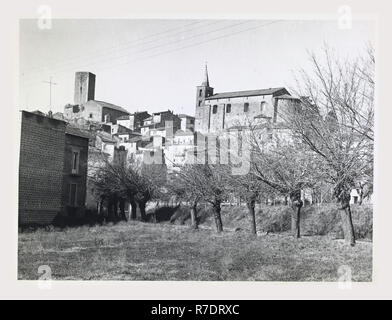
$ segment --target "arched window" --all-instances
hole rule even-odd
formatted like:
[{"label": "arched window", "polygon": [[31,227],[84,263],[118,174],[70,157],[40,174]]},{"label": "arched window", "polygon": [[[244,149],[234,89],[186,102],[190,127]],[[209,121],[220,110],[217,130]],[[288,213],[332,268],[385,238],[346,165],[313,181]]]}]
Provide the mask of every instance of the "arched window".
[{"label": "arched window", "polygon": [[247,102],[245,103],[244,104],[244,112],[248,112],[249,110],[249,103]]},{"label": "arched window", "polygon": [[226,113],[230,113],[231,111],[231,104],[227,104],[226,107]]},{"label": "arched window", "polygon": [[217,112],[217,105],[213,105],[213,114],[216,114]]},{"label": "arched window", "polygon": [[202,95],[202,89],[200,89],[199,92],[199,97],[203,96]]}]

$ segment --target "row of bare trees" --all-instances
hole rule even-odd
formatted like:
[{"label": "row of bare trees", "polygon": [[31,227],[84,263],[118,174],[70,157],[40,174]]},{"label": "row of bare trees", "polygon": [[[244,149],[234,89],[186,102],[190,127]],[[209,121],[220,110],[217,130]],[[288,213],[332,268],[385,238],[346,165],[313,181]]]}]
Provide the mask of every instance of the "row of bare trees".
[{"label": "row of bare trees", "polygon": [[[268,118],[255,122],[250,120],[240,134],[241,146],[246,145],[249,152],[243,153],[229,148],[227,151],[231,160],[238,159],[222,164],[219,160],[202,163],[186,164],[167,177],[165,165],[127,164],[107,164],[96,172],[92,179],[95,190],[103,200],[116,201],[128,201],[132,207],[132,218],[136,218],[136,210],[139,208],[142,219],[146,219],[145,206],[149,200],[172,197],[188,203],[190,207],[192,228],[197,228],[197,208],[200,203],[209,203],[213,210],[217,233],[223,230],[221,214],[222,203],[232,196],[245,201],[248,209],[252,233],[256,234],[255,204],[261,195],[273,193],[290,200],[292,211],[292,230],[295,237],[300,237],[300,220],[303,203],[301,192],[306,189],[314,189],[327,184],[333,191],[333,195],[340,210],[345,238],[352,246],[356,243],[350,204],[350,191],[356,188],[362,191],[362,196],[371,195],[373,188],[374,108],[374,67],[375,63],[373,50],[369,49],[366,56],[358,60],[342,61],[334,57],[327,48],[322,58],[311,55],[311,71],[301,71],[295,93],[299,98],[291,101],[287,108],[280,110],[275,109],[274,119]],[[247,162],[246,171],[239,174],[232,174],[239,162]]]},{"label": "row of bare trees", "polygon": [[[146,222],[146,205],[150,200],[159,199],[162,195],[162,190],[161,186],[165,184],[166,178],[166,171],[164,165],[154,164],[145,165],[134,161],[127,163],[123,161],[119,162],[111,162],[104,158],[103,163],[89,178],[90,183],[92,190],[98,201],[98,214],[106,207],[109,220],[117,220],[119,219],[126,220],[124,204],[127,202],[131,205],[131,213],[130,218],[135,220],[138,212],[142,220]],[[116,211],[120,208],[120,214]]]},{"label": "row of bare trees", "polygon": [[[359,59],[343,61],[335,57],[327,48],[321,57],[310,55],[311,67],[310,71],[301,70],[296,92],[299,99],[283,110],[275,110],[282,121],[278,122],[267,119],[263,122],[256,122],[249,121],[242,135],[242,143],[247,143],[250,151],[247,158],[241,155],[241,161],[249,161],[249,171],[241,175],[231,175],[231,165],[215,164],[195,164],[186,166],[176,173],[177,185],[184,185],[181,190],[192,203],[192,221],[196,221],[195,216],[197,201],[207,202],[212,205],[218,233],[222,231],[221,204],[228,194],[232,194],[245,200],[248,208],[252,232],[256,234],[255,211],[255,202],[261,194],[273,191],[284,198],[289,198],[293,210],[292,221],[292,229],[295,237],[300,237],[300,219],[302,206],[301,191],[305,189],[314,189],[324,185],[329,185],[337,204],[337,208],[341,210],[341,217],[346,241],[352,245],[356,243],[350,203],[350,194],[353,189],[360,190],[361,200],[371,194],[373,189],[374,112],[374,72],[375,62],[373,49],[369,48],[365,56]],[[229,153],[232,158],[239,155],[231,150]]]}]

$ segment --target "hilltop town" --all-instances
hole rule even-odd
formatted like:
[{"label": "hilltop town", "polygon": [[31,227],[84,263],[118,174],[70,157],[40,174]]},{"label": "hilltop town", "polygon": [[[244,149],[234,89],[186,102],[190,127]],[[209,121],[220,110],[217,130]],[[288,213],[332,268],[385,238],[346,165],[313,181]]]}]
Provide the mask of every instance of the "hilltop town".
[{"label": "hilltop town", "polygon": [[[336,48],[336,23],[280,20],[268,21],[244,20],[142,21],[71,21],[44,34],[26,27],[24,45],[34,55],[23,53],[24,65],[21,73],[19,174],[18,189],[18,279],[35,279],[42,269],[56,279],[99,280],[253,280],[276,281],[335,281],[341,274],[349,271],[355,281],[370,281],[372,276],[373,196],[375,125],[375,54],[372,42],[362,48],[362,40],[372,39],[367,22],[341,36]],[[106,52],[108,63],[94,67],[93,57],[104,55],[102,44],[106,47],[118,35],[135,44],[120,55],[115,47]],[[72,58],[62,40],[71,31],[68,43],[75,43],[81,61],[59,70],[61,64]],[[82,49],[79,29],[91,34],[91,57]],[[319,32],[327,32],[332,47],[321,47]],[[231,41],[225,38],[238,33],[222,31],[232,27],[244,34]],[[40,68],[40,82],[34,80],[28,67]],[[43,106],[46,96],[42,83],[49,86],[49,106]],[[31,34],[40,41],[35,47],[28,40]],[[309,46],[309,27],[313,33],[314,45]],[[202,45],[194,38],[199,36],[209,42]],[[154,49],[151,55],[143,37]],[[192,41],[196,48],[181,47]],[[124,57],[124,67],[114,63]],[[124,41],[119,41],[119,47],[128,48]],[[251,27],[265,29],[250,32]],[[287,29],[287,38],[280,36]],[[35,52],[42,44],[42,52]],[[53,63],[44,60],[47,55]],[[134,54],[139,50],[147,54]]]},{"label": "hilltop town", "polygon": [[[213,164],[224,159],[224,146],[232,150],[238,148],[238,154],[245,152],[239,150],[244,135],[255,129],[271,143],[278,141],[291,141],[293,137],[287,122],[287,117],[295,114],[304,103],[313,104],[308,98],[292,96],[285,87],[216,93],[210,83],[206,65],[203,80],[196,88],[195,107],[195,115],[176,114],[171,110],[149,113],[147,109],[131,113],[126,107],[95,99],[96,75],[90,72],[75,72],[74,103],[65,105],[63,112],[45,114],[38,110],[33,112],[23,111],[22,122],[20,174],[19,224],[50,224],[67,217],[83,217],[86,209],[97,210],[97,201],[90,178],[107,163],[161,163],[169,173],[177,171],[185,165],[200,161],[200,157]],[[302,188],[300,198],[309,203],[320,201],[321,193],[310,188]],[[362,201],[361,191],[357,188],[351,190],[350,203]],[[275,203],[276,198],[268,196],[265,201]],[[36,184],[37,188],[31,188],[31,184]],[[45,198],[51,194],[50,201]],[[52,133],[56,131],[57,139]],[[287,203],[287,197],[283,201]]]}]

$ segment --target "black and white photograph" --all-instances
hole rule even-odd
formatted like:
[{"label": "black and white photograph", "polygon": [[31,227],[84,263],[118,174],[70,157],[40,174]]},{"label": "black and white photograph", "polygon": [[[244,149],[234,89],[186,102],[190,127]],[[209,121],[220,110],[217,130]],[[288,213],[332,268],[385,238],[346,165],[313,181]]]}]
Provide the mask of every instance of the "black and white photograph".
[{"label": "black and white photograph", "polygon": [[17,276],[19,280],[82,280],[338,282],[343,286],[356,282],[373,282],[373,205],[375,117],[376,22],[370,19],[354,19],[348,6],[342,6],[335,19],[52,19],[49,6],[41,6],[37,19],[19,19],[19,95],[18,114],[20,131],[18,173],[18,241]]}]

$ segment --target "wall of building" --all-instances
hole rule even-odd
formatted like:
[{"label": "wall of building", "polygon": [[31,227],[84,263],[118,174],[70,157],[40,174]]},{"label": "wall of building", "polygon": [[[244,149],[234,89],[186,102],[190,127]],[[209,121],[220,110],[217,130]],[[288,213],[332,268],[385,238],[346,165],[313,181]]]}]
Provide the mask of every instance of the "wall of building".
[{"label": "wall of building", "polygon": [[[210,105],[210,123],[209,132],[217,132],[234,126],[243,125],[254,122],[254,117],[262,114],[273,118],[274,110],[274,99],[272,95],[267,95],[265,96],[239,97],[234,98],[222,99],[206,100],[206,106]],[[214,105],[218,105],[218,111],[214,115],[213,111]],[[245,103],[249,103],[248,111],[245,111],[244,107]],[[227,112],[227,105],[231,105],[230,112]],[[204,120],[208,122],[208,119]]]},{"label": "wall of building", "polygon": [[80,119],[82,118],[90,121],[97,122],[104,122],[105,118],[105,115],[109,115],[109,122],[115,123],[116,119],[121,116],[127,115],[127,113],[117,110],[101,106],[96,100],[91,100],[81,105],[66,105],[64,108],[64,114],[65,118],[72,120],[76,119]]},{"label": "wall of building", "polygon": [[98,122],[102,122],[103,117],[102,114],[102,108],[99,104],[92,100],[80,105],[66,105],[64,108],[64,114],[65,118],[73,120],[82,118],[91,121]]},{"label": "wall of building", "polygon": [[186,131],[188,130],[193,132],[194,131],[195,123],[195,118],[193,117],[187,116],[183,116],[185,117],[180,117],[181,121],[181,130]]},{"label": "wall of building", "polygon": [[[63,180],[63,187],[62,206],[64,215],[72,217],[79,217],[83,216],[85,207],[86,195],[87,172],[88,166],[88,139],[68,134],[65,135],[65,152],[64,157]],[[79,160],[77,173],[72,173],[73,157],[73,151],[79,151]],[[71,184],[76,184],[76,201],[75,205],[70,203],[70,188]]]},{"label": "wall of building", "polygon": [[115,123],[117,118],[122,116],[127,115],[127,113],[117,110],[109,108],[103,107],[102,110],[102,117],[100,121],[104,122],[105,118],[105,115],[109,115],[110,119],[110,122]]},{"label": "wall of building", "polygon": [[65,130],[66,124],[61,121],[40,116],[28,112],[22,111],[21,137],[19,171],[19,225],[32,224],[52,224],[61,211],[63,167],[64,160]]},{"label": "wall of building", "polygon": [[[118,119],[117,122],[117,124],[123,126],[132,130],[134,130],[133,119],[132,121],[129,119]],[[130,116],[128,117],[132,117],[134,116]]]}]

